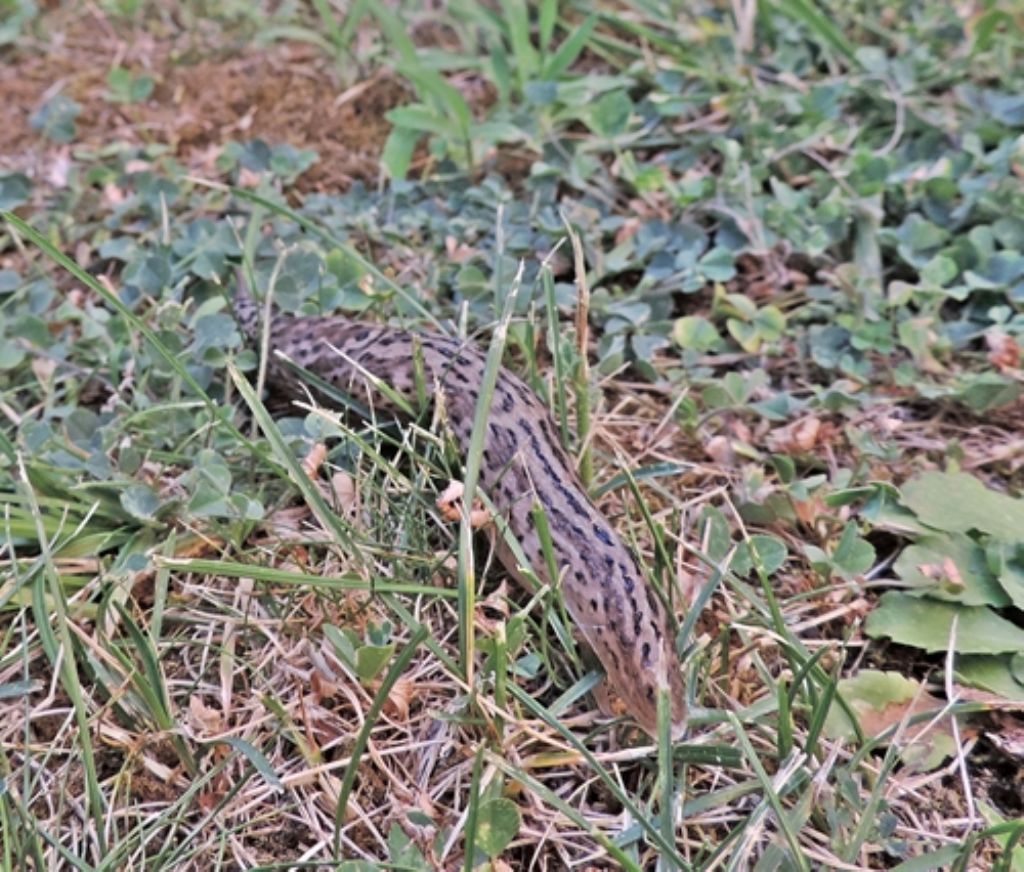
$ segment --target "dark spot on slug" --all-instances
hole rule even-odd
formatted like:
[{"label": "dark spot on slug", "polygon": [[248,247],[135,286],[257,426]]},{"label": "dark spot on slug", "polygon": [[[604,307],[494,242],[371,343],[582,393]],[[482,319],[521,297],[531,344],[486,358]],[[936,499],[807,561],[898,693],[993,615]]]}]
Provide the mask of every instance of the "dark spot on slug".
[{"label": "dark spot on slug", "polygon": [[529,403],[532,398],[532,395],[529,389],[520,381],[516,379],[510,379],[513,390],[517,393],[524,402]]},{"label": "dark spot on slug", "polygon": [[659,618],[661,606],[658,598],[651,587],[649,585],[645,591],[648,606],[651,613],[655,618]]}]

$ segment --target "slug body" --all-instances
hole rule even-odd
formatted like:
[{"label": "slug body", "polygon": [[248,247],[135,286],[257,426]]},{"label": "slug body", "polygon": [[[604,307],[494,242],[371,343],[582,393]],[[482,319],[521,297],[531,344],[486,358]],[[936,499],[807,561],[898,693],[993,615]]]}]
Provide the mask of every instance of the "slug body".
[{"label": "slug body", "polygon": [[[669,689],[673,738],[678,737],[686,726],[683,683],[667,610],[640,570],[637,560],[587,496],[570,456],[561,445],[551,414],[524,382],[503,368],[499,376],[488,421],[479,483],[516,536],[536,575],[548,584],[559,583],[567,609],[605,669],[609,683],[644,730],[655,735],[658,687]],[[368,373],[415,403],[417,361],[421,361],[428,391],[434,386],[442,393],[449,423],[462,451],[468,450],[479,389],[484,373],[484,357],[478,350],[450,337],[337,318],[299,318],[275,314],[271,324],[269,346],[357,400],[378,409],[397,412],[366,377]],[[560,579],[551,579],[531,510],[537,502],[544,508]],[[247,334],[258,337],[259,306],[243,291],[235,303],[236,316]],[[276,384],[298,384],[298,378],[285,363],[269,361],[270,380]],[[521,579],[520,567],[508,548],[499,544],[498,555],[508,572]]]}]

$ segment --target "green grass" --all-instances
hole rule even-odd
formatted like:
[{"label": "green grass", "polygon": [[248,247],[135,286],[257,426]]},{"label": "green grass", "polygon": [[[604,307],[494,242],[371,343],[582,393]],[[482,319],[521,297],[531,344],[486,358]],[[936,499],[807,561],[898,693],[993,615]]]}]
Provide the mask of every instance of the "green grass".
[{"label": "green grass", "polygon": [[[26,109],[31,139],[0,180],[0,869],[246,869],[621,868],[625,869],[1024,868],[1018,764],[988,733],[1024,700],[1016,640],[1024,629],[1019,445],[1024,286],[1021,14],[1010,5],[765,3],[449,3],[438,11],[367,4],[263,7],[225,1],[187,4],[99,3],[91,17],[16,3],[0,38],[5,64],[54,63],[50,38],[70,32],[79,75]],[[599,711],[592,694],[601,678],[576,641],[557,588],[516,588],[495,563],[486,535],[443,521],[434,501],[450,477],[476,491],[488,399],[501,362],[519,372],[546,402],[590,489],[678,614],[691,721],[684,742],[656,741]],[[264,401],[258,358],[234,328],[229,301],[238,268],[285,311],[339,312],[460,335],[490,350],[472,445],[461,457],[423,384],[404,424],[294,396],[283,411]],[[194,95],[164,87],[192,63],[230,63],[242,51],[345,92],[368,120],[387,111],[392,130],[373,145],[377,188],[328,174],[307,185],[324,142],[259,140],[267,115],[303,107],[262,107],[227,140],[187,146],[159,108],[187,116]],[[910,606],[953,617],[938,629],[914,625]],[[111,40],[134,47],[108,78]],[[327,452],[312,477],[302,463],[321,447]],[[878,592],[914,584],[917,599]],[[341,107],[306,106],[314,119]]]}]

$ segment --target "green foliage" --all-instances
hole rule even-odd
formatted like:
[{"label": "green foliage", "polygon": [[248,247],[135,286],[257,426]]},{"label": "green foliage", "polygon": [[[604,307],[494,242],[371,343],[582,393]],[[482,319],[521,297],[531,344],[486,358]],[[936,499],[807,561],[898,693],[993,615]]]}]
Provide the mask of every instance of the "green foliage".
[{"label": "green foliage", "polygon": [[[768,833],[763,865],[803,868],[816,863],[902,862],[918,850],[899,835],[887,766],[941,757],[888,751],[881,770],[833,755],[820,737],[878,740],[840,702],[901,707],[921,686],[889,674],[839,678],[840,656],[807,613],[891,567],[902,590],[883,594],[866,631],[953,662],[956,679],[1013,701],[1024,700],[1024,546],[1019,477],[1009,452],[981,465],[1004,494],[963,473],[927,473],[894,487],[923,462],[959,463],[964,444],[916,437],[933,422],[951,422],[960,439],[981,423],[1008,433],[1023,389],[1013,351],[1024,339],[1024,220],[1020,38],[1013,15],[985,3],[968,19],[947,3],[905,4],[885,23],[860,7],[789,0],[741,4],[635,2],[615,10],[550,1],[442,4],[284,4],[276,9],[224,0],[175,8],[176,27],[257,24],[261,40],[301,39],[324,50],[348,84],[392,69],[409,87],[380,158],[389,184],[312,194],[295,184],[319,158],[313,151],[259,139],[224,143],[215,170],[243,190],[198,185],[165,147],[112,144],[97,154],[76,146],[79,104],[59,93],[31,111],[41,149],[69,143],[76,174],[62,191],[19,171],[0,174],[0,208],[18,211],[0,231],[9,264],[0,273],[0,499],[10,575],[0,580],[0,610],[13,620],[0,657],[52,656],[87,741],[86,715],[174,735],[175,764],[207,766],[165,698],[179,690],[177,637],[159,631],[168,601],[177,627],[207,618],[173,600],[193,583],[167,556],[200,542],[240,554],[189,569],[274,586],[263,613],[277,619],[281,586],[313,590],[333,607],[336,589],[372,592],[373,617],[358,632],[336,615],[316,626],[372,707],[346,747],[337,839],[368,812],[355,793],[395,726],[377,718],[418,645],[429,639],[431,663],[462,683],[438,709],[426,749],[476,741],[493,780],[477,797],[472,828],[413,809],[379,833],[380,862],[413,870],[451,862],[461,836],[474,840],[467,863],[515,862],[529,809],[509,787],[530,789],[532,806],[554,810],[623,869],[677,863],[675,830],[722,808],[722,831],[686,832],[693,868],[749,860],[747,833]],[[348,313],[412,324],[443,323],[470,337],[507,315],[509,361],[552,406],[572,449],[572,412],[658,402],[650,458],[613,458],[585,426],[579,436],[610,472],[597,494],[628,494],[615,521],[651,555],[650,572],[673,597],[679,565],[696,566],[697,604],[681,629],[696,729],[713,742],[598,759],[590,750],[612,727],[567,719],[600,677],[581,662],[554,593],[481,601],[493,579],[468,572],[464,538],[459,593],[435,585],[454,538],[427,523],[429,482],[452,471],[438,446],[397,444],[390,429],[305,414],[274,421],[250,388],[257,368],[224,298],[240,263],[288,314]],[[276,569],[245,536],[298,493],[354,568],[339,580]],[[368,530],[341,520],[296,461],[316,441],[330,445],[330,463],[368,479]],[[0,790],[0,831],[21,865],[43,868],[50,832]],[[150,828],[141,823],[124,845],[192,844],[190,795]],[[270,693],[264,703],[281,732],[265,738],[322,765],[321,751]],[[115,67],[106,81],[110,101],[137,105],[154,98],[154,79]],[[231,736],[232,790],[241,764],[279,791],[285,789],[258,745]],[[34,4],[1,1],[0,46],[37,25]],[[572,320],[586,278],[595,375],[588,380]],[[113,0],[101,8],[140,27],[167,14],[158,4]],[[514,745],[542,724],[573,750],[555,758]],[[618,811],[596,823],[582,813],[574,776],[599,786],[599,802]],[[735,782],[694,798],[682,786],[698,765]],[[740,706],[730,690],[739,650],[757,698]],[[699,607],[720,597],[735,620],[709,634]],[[90,270],[55,269],[38,253],[74,252]],[[90,760],[82,768],[92,794],[114,782]],[[584,277],[564,254],[567,223],[579,240]],[[20,678],[0,687],[0,701],[36,692]],[[948,866],[969,856],[969,845],[926,858]],[[445,648],[445,620],[458,622],[459,655]],[[815,860],[804,855],[800,833],[815,827]],[[210,622],[241,626],[233,604]],[[63,560],[101,560],[94,577]],[[262,432],[255,440],[238,431],[250,413]],[[236,656],[229,638],[216,651],[222,668]],[[93,795],[88,808],[96,834],[105,829]],[[992,817],[993,837],[1015,837]]]},{"label": "green foliage", "polygon": [[107,76],[107,83],[109,91],[108,99],[112,102],[119,103],[129,103],[142,102],[149,98],[155,86],[155,82],[153,78],[147,75],[135,75],[131,71],[121,67],[115,67],[110,70]]},{"label": "green foliage", "polygon": [[326,625],[324,629],[325,634],[342,660],[362,682],[369,683],[378,678],[393,657],[396,647],[395,643],[391,641],[392,627],[386,623],[380,627],[370,626],[367,631],[365,642],[351,629]]},{"label": "green foliage", "polygon": [[518,833],[521,823],[520,813],[514,802],[504,798],[493,798],[481,803],[477,813],[476,847],[492,860],[498,857]]},{"label": "green foliage", "polygon": [[[0,208],[7,210],[12,210],[28,201],[32,188],[32,184],[29,178],[22,173],[12,172],[8,173],[0,173]],[[20,276],[13,272],[4,270],[3,293],[9,293],[20,285]]]},{"label": "green foliage", "polygon": [[35,20],[39,13],[38,4],[33,0],[0,0],[0,47],[11,45],[15,43],[29,24]]},{"label": "green foliage", "polygon": [[748,541],[739,543],[736,553],[730,565],[730,569],[741,576],[749,575],[752,571],[757,570],[769,576],[777,572],[783,565],[788,554],[785,543],[775,537],[766,535],[754,535]]},{"label": "green foliage", "polygon": [[[246,170],[251,173],[266,174],[284,184],[290,184],[318,160],[318,155],[312,150],[298,149],[288,143],[271,146],[259,138],[243,143],[233,141],[226,144],[218,159],[218,167],[225,172],[236,173],[241,170]],[[220,230],[227,232],[222,224]]]},{"label": "green foliage", "polygon": [[1017,657],[1024,648],[1024,632],[999,612],[1012,605],[1020,610],[1024,604],[1024,500],[993,491],[968,474],[956,472],[929,472],[904,484],[900,500],[919,525],[920,535],[897,559],[894,568],[908,592],[887,592],[867,620],[866,629],[871,636],[882,636],[932,652],[952,651],[967,656],[961,669],[961,660],[955,661],[959,679],[1016,700],[1024,696],[1024,676]]},{"label": "green foliage", "polygon": [[57,143],[68,143],[74,141],[76,134],[75,120],[82,111],[82,107],[74,100],[59,93],[52,97],[37,110],[30,118],[31,127],[45,137]]},{"label": "green foliage", "polygon": [[[840,681],[837,688],[847,706],[843,708],[835,701],[831,706],[823,729],[834,739],[854,740],[859,732],[887,744],[895,740],[900,741],[899,753],[906,766],[913,770],[931,771],[937,768],[957,750],[956,738],[950,726],[948,715],[937,721],[943,703],[928,694],[918,682],[896,672],[883,672],[875,670],[864,670],[854,676]],[[909,737],[906,741],[899,737],[901,733]]]},{"label": "green foliage", "polygon": [[805,553],[813,568],[820,573],[827,575],[833,572],[841,577],[851,580],[864,574],[874,564],[876,557],[875,550],[870,543],[861,538],[856,525],[848,522],[833,552],[829,554],[814,546],[805,546]]}]

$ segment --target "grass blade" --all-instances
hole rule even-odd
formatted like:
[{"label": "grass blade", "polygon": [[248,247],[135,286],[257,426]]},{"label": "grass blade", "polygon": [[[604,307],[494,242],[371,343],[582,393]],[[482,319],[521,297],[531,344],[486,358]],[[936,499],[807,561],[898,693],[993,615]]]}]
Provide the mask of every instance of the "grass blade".
[{"label": "grass blade", "polygon": [[390,692],[395,683],[404,673],[419,647],[428,635],[427,629],[421,626],[412,637],[407,645],[394,661],[382,682],[366,714],[363,725],[353,744],[349,762],[344,774],[335,812],[335,832],[333,848],[335,859],[340,861],[341,833],[348,802],[370,734],[379,717]]}]

